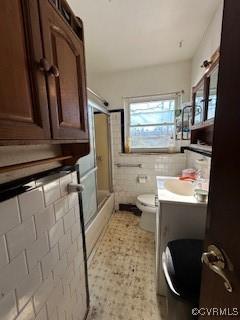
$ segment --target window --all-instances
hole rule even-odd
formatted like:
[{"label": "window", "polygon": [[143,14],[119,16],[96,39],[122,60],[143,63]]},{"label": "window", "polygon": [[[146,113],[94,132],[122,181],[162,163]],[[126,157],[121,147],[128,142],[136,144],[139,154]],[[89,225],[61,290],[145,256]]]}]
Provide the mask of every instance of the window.
[{"label": "window", "polygon": [[143,98],[133,98],[125,100],[126,122],[126,149],[130,152],[154,152],[166,150],[166,152],[171,144],[175,143],[175,110],[177,105],[178,95],[172,96],[163,96]]}]

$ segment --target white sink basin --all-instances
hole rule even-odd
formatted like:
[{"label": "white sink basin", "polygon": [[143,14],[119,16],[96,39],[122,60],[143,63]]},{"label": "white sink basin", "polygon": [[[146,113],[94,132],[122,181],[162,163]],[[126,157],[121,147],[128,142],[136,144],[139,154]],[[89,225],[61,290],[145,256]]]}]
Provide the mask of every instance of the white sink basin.
[{"label": "white sink basin", "polygon": [[194,194],[194,190],[193,185],[191,182],[178,180],[176,179],[169,179],[164,182],[164,187],[169,191],[176,194],[184,196],[193,196]]}]

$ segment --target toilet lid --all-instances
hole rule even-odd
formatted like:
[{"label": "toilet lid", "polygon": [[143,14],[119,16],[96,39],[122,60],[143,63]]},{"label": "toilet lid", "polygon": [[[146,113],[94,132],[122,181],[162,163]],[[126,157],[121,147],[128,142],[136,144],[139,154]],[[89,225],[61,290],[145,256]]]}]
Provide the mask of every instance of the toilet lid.
[{"label": "toilet lid", "polygon": [[137,197],[138,201],[142,203],[147,206],[152,207],[156,208],[154,207],[156,207],[155,202],[155,194],[143,194],[145,195],[140,195]]}]

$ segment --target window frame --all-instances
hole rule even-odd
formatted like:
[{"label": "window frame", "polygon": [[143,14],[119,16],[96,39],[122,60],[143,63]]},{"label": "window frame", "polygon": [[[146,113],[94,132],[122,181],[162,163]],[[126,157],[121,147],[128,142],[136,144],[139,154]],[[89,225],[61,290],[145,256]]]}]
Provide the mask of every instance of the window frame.
[{"label": "window frame", "polygon": [[125,152],[128,153],[168,153],[169,151],[169,147],[155,148],[132,148],[128,146],[128,141],[131,136],[130,135],[130,129],[131,127],[135,127],[137,126],[131,126],[130,123],[130,105],[134,103],[145,103],[157,101],[172,100],[176,101],[175,102],[174,117],[174,122],[168,123],[159,123],[147,125],[139,125],[136,127],[162,126],[174,126],[174,142],[176,139],[176,123],[175,118],[176,120],[175,112],[178,108],[180,103],[179,102],[180,95],[176,93],[177,94],[173,93],[173,94],[156,95],[152,95],[139,97],[123,98],[124,102],[125,125],[125,135],[124,139],[125,147]]}]

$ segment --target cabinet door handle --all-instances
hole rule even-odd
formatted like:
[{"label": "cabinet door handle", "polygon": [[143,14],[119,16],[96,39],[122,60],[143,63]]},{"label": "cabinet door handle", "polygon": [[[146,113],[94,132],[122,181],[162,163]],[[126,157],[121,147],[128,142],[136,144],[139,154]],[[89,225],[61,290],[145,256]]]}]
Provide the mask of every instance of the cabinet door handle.
[{"label": "cabinet door handle", "polygon": [[55,65],[51,65],[48,61],[47,59],[43,58],[41,58],[39,64],[39,68],[41,71],[46,72],[46,73],[55,77],[59,77],[60,74],[58,69]]}]

